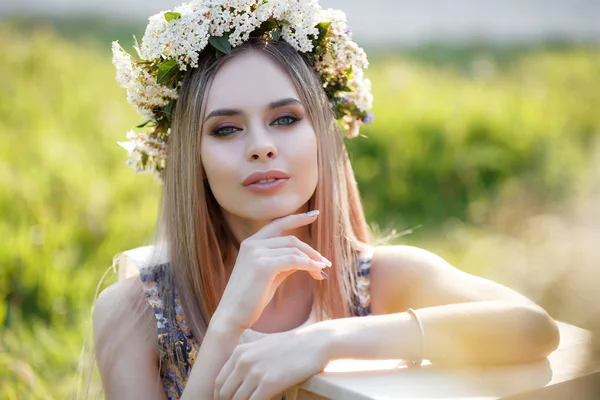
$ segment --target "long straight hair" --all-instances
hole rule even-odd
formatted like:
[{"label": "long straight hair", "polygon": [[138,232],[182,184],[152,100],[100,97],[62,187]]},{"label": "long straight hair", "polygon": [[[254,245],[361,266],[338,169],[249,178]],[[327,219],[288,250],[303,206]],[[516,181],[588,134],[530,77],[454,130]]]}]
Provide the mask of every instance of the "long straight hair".
[{"label": "long straight hair", "polygon": [[[314,281],[314,303],[317,319],[349,317],[357,294],[355,284],[359,254],[373,241],[365,219],[356,181],[341,134],[318,76],[312,69],[311,62],[287,43],[252,38],[229,54],[218,58],[212,48],[201,52],[198,67],[190,71],[182,84],[172,120],[164,182],[154,239],[156,253],[151,256],[150,265],[163,263],[165,242],[169,263],[161,282],[160,296],[164,306],[163,312],[168,321],[177,321],[176,308],[178,298],[187,318],[188,327],[197,343],[201,343],[227,283],[228,275],[226,268],[236,256],[239,244],[226,223],[220,208],[209,187],[200,159],[200,140],[207,93],[219,68],[230,59],[248,51],[259,51],[265,53],[288,73],[306,109],[317,138],[318,181],[316,189],[309,201],[308,208],[321,210],[320,217],[308,227],[314,249],[333,262],[328,280]],[[126,328],[119,336],[105,331],[97,338],[94,351],[89,348],[90,336],[83,346],[77,378],[77,399],[100,398],[102,391],[94,382],[97,355],[101,354],[105,365],[112,364],[124,339],[139,325],[150,335],[156,322],[148,306],[141,284],[135,284],[121,307],[114,310],[115,319],[121,320]],[[185,377],[186,359],[177,349],[175,323],[169,323],[165,342],[158,350],[159,362],[175,365]],[[131,277],[128,284],[136,283]]]},{"label": "long straight hair", "polygon": [[199,343],[203,340],[211,317],[216,309],[227,282],[226,265],[231,262],[239,246],[226,223],[220,208],[208,185],[200,156],[201,131],[207,93],[218,69],[231,58],[248,51],[259,51],[268,55],[287,72],[294,84],[305,107],[316,134],[318,157],[318,181],[316,189],[308,204],[309,209],[320,209],[320,217],[309,227],[313,248],[333,262],[332,272],[328,280],[315,281],[315,307],[318,318],[324,314],[331,318],[350,316],[355,292],[355,271],[358,254],[370,241],[370,233],[364,215],[354,174],[337,124],[325,93],[309,61],[287,43],[268,41],[255,38],[234,49],[231,54],[216,58],[214,51],[205,51],[200,55],[199,64],[184,80],[174,113],[165,172],[160,222],[161,226],[157,230],[157,240],[167,243],[170,266],[165,288],[163,295],[167,317],[174,318],[174,298],[178,295],[192,334]]}]

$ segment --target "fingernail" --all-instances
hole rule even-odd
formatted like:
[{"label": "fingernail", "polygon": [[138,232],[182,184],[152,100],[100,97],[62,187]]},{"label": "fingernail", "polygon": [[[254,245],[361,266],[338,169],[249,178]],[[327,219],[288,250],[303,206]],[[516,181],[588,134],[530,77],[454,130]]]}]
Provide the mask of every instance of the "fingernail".
[{"label": "fingernail", "polygon": [[326,264],[327,264],[328,267],[331,267],[332,266],[332,262],[326,258],[322,256],[321,257],[322,261]]},{"label": "fingernail", "polygon": [[307,212],[306,215],[310,217],[319,215],[319,210],[314,210]]},{"label": "fingernail", "polygon": [[326,273],[322,270],[320,270],[320,273],[322,277],[326,279],[328,278],[328,274]]}]

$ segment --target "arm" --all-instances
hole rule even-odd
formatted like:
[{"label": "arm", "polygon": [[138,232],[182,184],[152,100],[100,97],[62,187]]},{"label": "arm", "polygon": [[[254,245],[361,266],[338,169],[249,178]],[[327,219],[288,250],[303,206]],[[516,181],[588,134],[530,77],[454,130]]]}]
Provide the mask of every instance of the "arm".
[{"label": "arm", "polygon": [[156,331],[156,325],[152,311],[145,299],[139,278],[132,278],[112,284],[100,294],[94,306],[93,315],[94,344],[96,359],[106,399],[113,400],[139,398],[159,400],[165,400],[166,396],[159,377]]},{"label": "arm", "polygon": [[[94,337],[96,357],[106,399],[113,400],[140,398],[158,400],[167,400],[159,375],[155,317],[143,293],[141,282],[136,277],[115,283],[103,291],[98,298],[94,307],[93,316]],[[232,328],[235,324],[220,320],[216,313],[211,321],[195,362],[181,399],[212,398],[215,378],[239,342],[242,330]]]},{"label": "arm", "polygon": [[319,213],[306,213],[287,216],[273,221],[265,226],[254,235],[242,241],[235,264],[217,309],[212,317],[181,400],[191,399],[230,398],[239,390],[237,397],[249,398],[255,388],[253,385],[259,384],[261,391],[265,382],[251,381],[252,385],[239,386],[239,375],[234,373],[234,379],[224,384],[229,375],[221,372],[236,348],[240,350],[239,339],[244,329],[252,326],[260,316],[282,281],[297,270],[307,270],[316,280],[322,280],[321,271],[326,265],[322,256],[305,243],[292,236],[279,236],[285,231],[312,223]]},{"label": "arm", "polygon": [[[216,311],[212,317],[186,384],[182,399],[208,399],[221,394],[223,382],[216,379],[238,345],[240,337],[244,329],[253,325],[271,299],[282,281],[297,270],[307,271],[315,280],[322,280],[321,270],[332,264],[315,250],[294,236],[281,236],[282,233],[314,222],[319,212],[312,212],[286,216],[273,221],[242,242],[234,267]],[[126,399],[130,398],[165,399],[165,394],[161,387],[158,366],[158,352],[156,346],[156,324],[150,305],[145,301],[141,283],[137,277],[116,284],[106,289],[97,300],[94,312],[94,333],[98,363],[107,399]],[[237,390],[237,386],[228,385],[224,390]],[[254,386],[243,386],[240,390],[254,390]],[[266,387],[262,382],[258,382],[262,391]],[[253,278],[249,279],[249,273],[255,274]],[[228,377],[223,374],[222,381]]]},{"label": "arm", "polygon": [[315,326],[330,343],[330,358],[387,358],[416,359],[421,357],[421,337],[417,323],[405,310],[410,307],[416,310],[424,325],[426,350],[424,357],[435,363],[456,364],[497,364],[525,362],[544,358],[557,348],[559,340],[557,325],[544,310],[523,296],[501,285],[463,272],[455,268],[439,257],[422,249],[406,246],[379,247],[372,262],[372,305],[374,314],[382,314],[364,318],[351,318],[327,321]]},{"label": "arm", "polygon": [[181,400],[204,398],[208,399],[213,397],[215,380],[224,365],[230,357],[239,342],[242,330],[238,328],[234,328],[235,324],[223,320],[215,313],[210,323],[191,372],[184,391],[182,395]]}]

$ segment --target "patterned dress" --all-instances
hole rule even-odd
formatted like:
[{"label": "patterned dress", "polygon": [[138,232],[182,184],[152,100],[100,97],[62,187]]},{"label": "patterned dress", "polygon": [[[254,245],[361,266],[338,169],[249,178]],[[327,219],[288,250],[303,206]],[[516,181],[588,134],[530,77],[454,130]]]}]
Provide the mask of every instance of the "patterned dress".
[{"label": "patterned dress", "polygon": [[[165,316],[165,306],[162,295],[164,276],[170,264],[163,264],[140,269],[140,275],[145,295],[152,308],[157,321],[158,344],[160,360],[160,374],[167,397],[171,400],[177,400],[181,396],[190,373],[196,359],[199,347],[189,328],[185,315],[178,296],[175,296],[174,303],[176,321],[170,320]],[[373,249],[360,255],[358,262],[358,267],[356,279],[358,296],[354,298],[353,312],[355,316],[367,316],[371,314],[370,297],[370,282],[369,278]],[[174,352],[183,363],[183,368],[179,368],[165,356],[169,342],[175,343]],[[241,343],[252,342],[267,334],[247,329],[240,339]],[[299,327],[313,323],[315,320],[314,309],[307,321]],[[167,340],[169,335],[176,335],[171,342]]]}]

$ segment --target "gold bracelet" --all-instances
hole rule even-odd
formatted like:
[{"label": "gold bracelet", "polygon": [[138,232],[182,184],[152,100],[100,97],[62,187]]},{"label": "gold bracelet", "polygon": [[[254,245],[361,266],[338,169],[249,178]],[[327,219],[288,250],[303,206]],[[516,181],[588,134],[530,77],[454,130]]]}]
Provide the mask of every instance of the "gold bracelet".
[{"label": "gold bracelet", "polygon": [[424,328],[421,320],[414,310],[410,307],[407,311],[407,313],[413,317],[416,321],[418,325],[421,336],[421,356],[419,359],[415,360],[410,360],[411,364],[408,365],[411,366],[419,366],[422,364],[424,355],[425,353],[425,339]]}]

